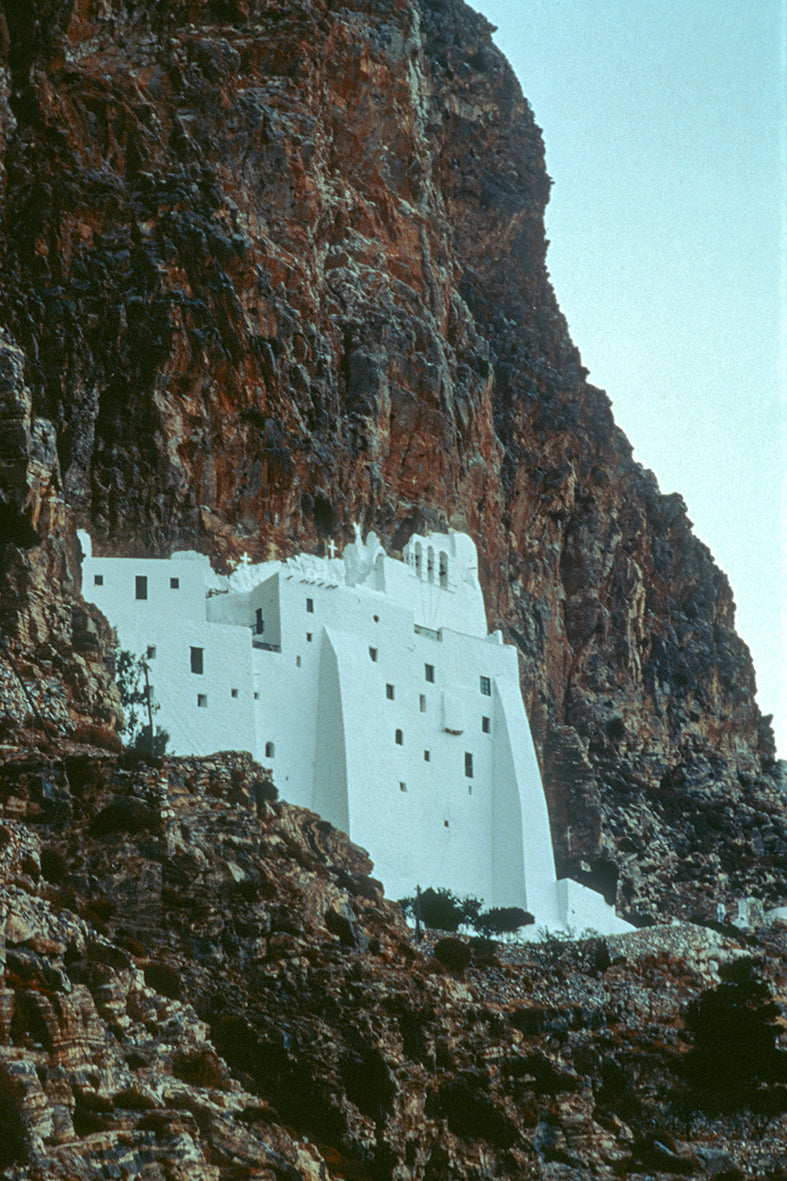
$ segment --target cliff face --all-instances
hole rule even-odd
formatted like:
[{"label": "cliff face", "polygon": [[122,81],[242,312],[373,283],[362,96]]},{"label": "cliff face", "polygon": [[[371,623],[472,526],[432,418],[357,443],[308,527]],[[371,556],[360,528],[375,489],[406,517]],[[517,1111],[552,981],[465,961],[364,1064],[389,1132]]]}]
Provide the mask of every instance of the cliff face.
[{"label": "cliff face", "polygon": [[[469,530],[479,547],[491,627],[502,626],[521,652],[523,688],[544,770],[559,867],[615,890],[623,907],[715,910],[716,899],[751,892],[781,901],[787,846],[771,733],[756,709],[750,656],[735,633],[730,586],[692,530],[679,496],[663,497],[612,420],[607,397],[589,384],[548,281],[543,216],[549,190],[540,133],[486,21],[458,0],[172,0],[151,5],[120,0],[5,0],[0,41],[1,319],[18,389],[29,390],[31,416],[2,470],[5,539],[3,612],[19,652],[64,688],[65,710],[95,717],[107,675],[98,641],[75,674],[63,611],[77,596],[72,519],[90,528],[100,552],[167,554],[172,547],[200,548],[224,563],[244,552],[261,559],[348,540],[356,520],[396,549],[414,528],[450,526]],[[40,635],[30,637],[24,617],[33,584],[50,605]],[[44,468],[48,476],[18,476],[23,458]]]},{"label": "cliff face", "polygon": [[[414,944],[395,905],[385,900],[364,853],[312,813],[277,803],[252,804],[261,770],[237,754],[133,768],[104,753],[64,742],[57,754],[0,753],[0,1173],[10,1181],[79,1181],[100,1177],[143,1177],[153,1181],[475,1181],[490,1177],[558,1181],[630,1177],[783,1177],[787,1137],[784,1055],[777,1050],[772,989],[782,1010],[787,958],[785,931],[720,935],[684,924],[602,941],[509,948],[479,940]],[[730,1022],[699,1043],[715,1072],[709,1091],[683,1020],[699,997],[709,1013]],[[770,959],[763,978],[747,988],[747,954]],[[719,985],[718,973],[743,956],[738,985]]]}]

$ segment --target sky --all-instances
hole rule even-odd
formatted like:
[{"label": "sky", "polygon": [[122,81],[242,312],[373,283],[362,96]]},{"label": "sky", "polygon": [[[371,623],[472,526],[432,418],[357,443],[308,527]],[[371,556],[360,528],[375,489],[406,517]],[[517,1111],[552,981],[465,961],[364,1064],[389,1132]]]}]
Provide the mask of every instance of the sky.
[{"label": "sky", "polygon": [[773,715],[779,755],[787,758],[787,190],[787,98],[787,0],[469,0],[499,29],[493,39],[511,62],[544,135],[548,171],[554,183],[547,212],[548,268],[562,310],[592,383],[605,389],[638,461],[655,472],[663,493],[681,492],[696,532],[730,580],[736,603],[736,628],[753,653],[761,712]]}]

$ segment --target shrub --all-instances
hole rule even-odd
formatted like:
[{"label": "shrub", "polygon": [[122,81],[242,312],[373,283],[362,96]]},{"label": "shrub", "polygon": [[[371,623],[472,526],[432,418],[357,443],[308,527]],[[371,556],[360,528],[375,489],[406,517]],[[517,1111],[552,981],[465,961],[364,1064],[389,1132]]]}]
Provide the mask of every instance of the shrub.
[{"label": "shrub", "polygon": [[94,835],[105,836],[115,832],[135,833],[158,826],[159,818],[156,812],[142,800],[131,796],[117,796],[92,818],[90,828]]},{"label": "shrub", "polygon": [[[164,754],[170,735],[160,727],[156,727],[151,740],[151,724],[143,722],[148,710],[148,699],[149,691],[146,680],[147,662],[144,658],[122,648],[116,657],[116,678],[125,715],[125,725],[121,728],[129,734],[129,745],[137,754],[160,757]],[[150,712],[155,714],[160,707],[154,700],[150,702]]]},{"label": "shrub", "polygon": [[463,923],[475,927],[481,910],[482,901],[469,895],[462,899],[446,888],[433,889],[429,887],[417,897],[411,897],[399,900],[405,914],[416,918],[416,905],[420,902],[420,919],[427,928],[455,932]]},{"label": "shrub", "polygon": [[258,777],[253,782],[251,788],[252,796],[255,804],[258,808],[262,805],[269,802],[275,802],[278,798],[278,790],[271,778],[264,778]]},{"label": "shrub", "polygon": [[447,937],[439,940],[434,947],[434,956],[443,965],[453,971],[460,973],[466,968],[473,956],[469,945],[457,937]]},{"label": "shrub", "polygon": [[156,725],[151,747],[150,725],[143,725],[134,739],[133,746],[134,751],[143,756],[149,756],[153,758],[161,758],[165,753],[170,737],[169,732]]},{"label": "shrub", "polygon": [[41,872],[46,881],[52,884],[60,884],[66,876],[68,867],[66,858],[62,851],[52,846],[44,846],[41,851]]},{"label": "shrub", "polygon": [[535,920],[533,915],[519,907],[495,907],[481,913],[474,924],[477,930],[488,937],[515,932],[523,926],[533,924]]},{"label": "shrub", "polygon": [[228,1089],[228,1074],[226,1065],[210,1046],[204,1045],[194,1049],[176,1051],[172,1059],[172,1073],[178,1078],[191,1085],[217,1089]]},{"label": "shrub", "polygon": [[783,1073],[783,1057],[776,1048],[778,1007],[773,1001],[768,983],[760,976],[758,965],[751,957],[746,956],[722,966],[719,973],[722,981],[718,987],[704,992],[689,1003],[684,1017],[695,1044],[686,1062],[690,1078],[700,1089],[718,1097],[738,1097],[758,1081],[772,1080]]},{"label": "shrub", "polygon": [[182,994],[182,982],[180,974],[176,969],[165,963],[159,962],[153,962],[146,965],[144,969],[145,983],[157,992],[171,999],[179,999]]}]

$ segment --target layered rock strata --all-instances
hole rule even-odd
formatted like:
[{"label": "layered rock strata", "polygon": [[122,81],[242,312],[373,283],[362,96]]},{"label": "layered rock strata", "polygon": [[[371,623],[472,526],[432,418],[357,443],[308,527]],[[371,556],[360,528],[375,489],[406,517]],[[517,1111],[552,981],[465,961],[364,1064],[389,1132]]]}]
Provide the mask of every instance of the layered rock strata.
[{"label": "layered rock strata", "polygon": [[[604,940],[512,948],[477,940],[439,939],[416,945],[395,906],[384,899],[366,855],[310,812],[273,802],[261,769],[237,754],[135,767],[103,751],[67,744],[58,752],[0,752],[0,935],[0,1172],[9,1181],[62,1181],[127,1176],[159,1181],[377,1181],[479,1181],[483,1177],[577,1181],[629,1177],[780,1177],[787,1161],[787,1099],[773,1016],[784,1010],[787,952],[783,931],[719,934],[685,924]],[[726,1011],[752,1034],[748,1056],[708,1094],[689,1070],[692,1042],[684,1023],[692,1000],[719,996],[719,971],[753,956],[763,962],[760,1007],[732,999]]]},{"label": "layered rock strata", "polygon": [[[663,496],[615,425],[606,394],[590,385],[548,280],[543,216],[550,189],[539,128],[485,21],[459,0],[176,0],[172,3],[15,1],[4,5],[0,43],[1,321],[14,357],[23,354],[33,422],[48,423],[35,446],[62,472],[62,499],[105,553],[167,554],[173,547],[197,547],[224,564],[245,551],[259,559],[349,540],[356,520],[398,549],[414,529],[452,526],[470,531],[479,546],[490,628],[501,625],[520,651],[523,689],[544,771],[559,868],[603,887],[631,911],[709,912],[741,891],[783,899],[787,841],[771,731],[756,707],[750,654],[735,632],[733,594],[707,549],[694,537],[680,496]],[[22,652],[32,650],[24,615],[44,584],[51,605],[38,648],[69,646],[64,622],[75,576],[72,533],[29,505],[19,518],[20,477],[5,464],[6,611]],[[73,716],[102,712],[98,683],[53,667]]]}]

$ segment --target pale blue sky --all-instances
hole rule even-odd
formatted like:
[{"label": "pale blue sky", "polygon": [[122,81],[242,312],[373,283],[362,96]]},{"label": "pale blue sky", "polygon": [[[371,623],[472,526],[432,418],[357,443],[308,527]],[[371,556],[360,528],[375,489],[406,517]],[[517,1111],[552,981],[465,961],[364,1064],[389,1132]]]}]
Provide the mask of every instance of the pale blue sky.
[{"label": "pale blue sky", "polygon": [[698,534],[730,578],[737,605],[737,628],[754,653],[760,709],[773,715],[779,753],[787,757],[787,395],[785,332],[785,0],[469,0],[499,28],[494,40],[510,60],[544,133],[548,170],[554,182],[547,212],[548,265],[556,293],[593,383],[606,389],[638,460],[655,472],[663,492],[681,491]]}]

